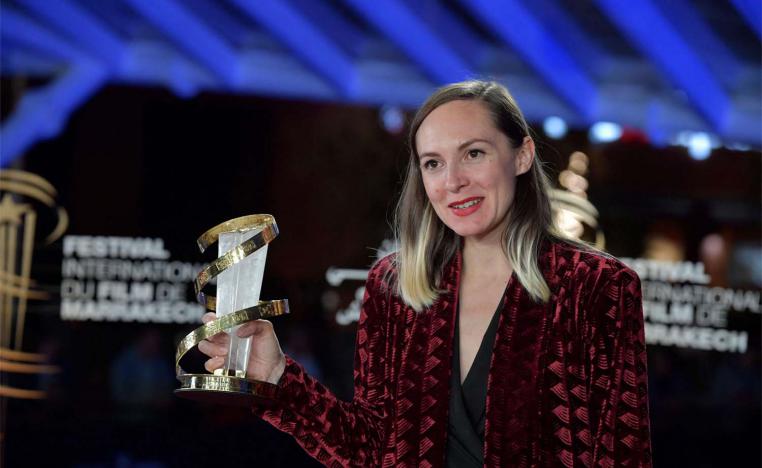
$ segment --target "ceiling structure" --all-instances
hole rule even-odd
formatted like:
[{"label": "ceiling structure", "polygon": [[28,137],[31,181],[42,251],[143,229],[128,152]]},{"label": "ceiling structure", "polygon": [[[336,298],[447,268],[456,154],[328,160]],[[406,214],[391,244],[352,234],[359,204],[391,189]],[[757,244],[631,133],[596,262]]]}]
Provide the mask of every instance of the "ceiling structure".
[{"label": "ceiling structure", "polygon": [[2,0],[0,7],[0,64],[3,78],[22,76],[43,84],[27,89],[0,127],[0,158],[6,167],[37,141],[55,136],[64,127],[70,114],[106,85],[162,86],[185,98],[207,91],[385,106],[417,107],[436,86],[469,78],[491,78],[507,84],[530,121],[539,122],[550,116],[560,117],[572,128],[587,128],[602,120],[641,130],[655,145],[668,144],[684,131],[707,132],[722,143],[762,146],[762,4],[757,0],[182,0]]}]

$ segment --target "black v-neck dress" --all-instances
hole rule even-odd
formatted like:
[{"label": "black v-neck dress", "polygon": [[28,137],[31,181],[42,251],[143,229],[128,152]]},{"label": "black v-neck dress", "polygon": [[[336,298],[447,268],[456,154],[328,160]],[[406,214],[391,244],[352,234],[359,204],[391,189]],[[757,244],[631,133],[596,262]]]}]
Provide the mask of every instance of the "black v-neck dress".
[{"label": "black v-neck dress", "polygon": [[484,461],[483,452],[486,415],[486,401],[488,376],[493,347],[496,335],[500,308],[502,304],[501,300],[489,324],[473,362],[465,380],[461,383],[459,324],[459,305],[455,325],[449,407],[448,438],[446,457],[446,467],[451,468],[460,468],[483,467]]}]

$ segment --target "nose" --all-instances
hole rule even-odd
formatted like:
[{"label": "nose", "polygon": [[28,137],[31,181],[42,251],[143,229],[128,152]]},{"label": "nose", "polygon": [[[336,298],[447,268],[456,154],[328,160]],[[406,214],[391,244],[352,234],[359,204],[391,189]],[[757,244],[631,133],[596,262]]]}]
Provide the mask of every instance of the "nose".
[{"label": "nose", "polygon": [[456,164],[449,164],[446,170],[446,174],[445,187],[448,191],[453,192],[457,192],[463,187],[467,184],[467,179],[462,169]]}]

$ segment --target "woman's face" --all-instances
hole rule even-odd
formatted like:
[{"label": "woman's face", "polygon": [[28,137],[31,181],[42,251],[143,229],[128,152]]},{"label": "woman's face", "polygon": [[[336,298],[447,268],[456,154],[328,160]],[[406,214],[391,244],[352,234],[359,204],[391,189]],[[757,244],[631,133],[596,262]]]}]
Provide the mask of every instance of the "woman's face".
[{"label": "woman's face", "polygon": [[528,171],[532,163],[534,152],[534,145],[530,137],[526,137],[520,148],[512,148],[508,137],[495,127],[491,114],[485,104],[476,100],[455,100],[437,107],[422,122],[416,135],[415,142],[425,191],[434,210],[443,223],[459,235],[478,239],[499,238],[508,219],[507,214],[514,198],[516,176]]}]

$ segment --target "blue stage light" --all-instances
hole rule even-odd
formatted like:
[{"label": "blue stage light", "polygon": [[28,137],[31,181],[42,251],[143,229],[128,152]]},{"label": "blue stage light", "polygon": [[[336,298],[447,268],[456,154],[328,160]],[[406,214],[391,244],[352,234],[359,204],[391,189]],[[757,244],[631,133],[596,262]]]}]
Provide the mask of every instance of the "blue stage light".
[{"label": "blue stage light", "polygon": [[589,135],[589,139],[594,143],[605,143],[614,141],[620,138],[622,134],[622,129],[620,125],[610,122],[597,122],[590,128]]},{"label": "blue stage light", "polygon": [[702,132],[695,132],[690,135],[687,140],[687,146],[689,154],[694,160],[704,160],[708,158],[711,153],[713,144],[709,134]]},{"label": "blue stage light", "polygon": [[566,134],[568,130],[567,124],[562,118],[555,116],[550,116],[545,119],[543,123],[543,129],[546,135],[551,138],[558,139],[563,138]]},{"label": "blue stage light", "polygon": [[385,105],[380,109],[379,114],[381,120],[386,130],[391,133],[398,133],[403,129],[405,122],[404,112],[397,106],[389,105]]}]

